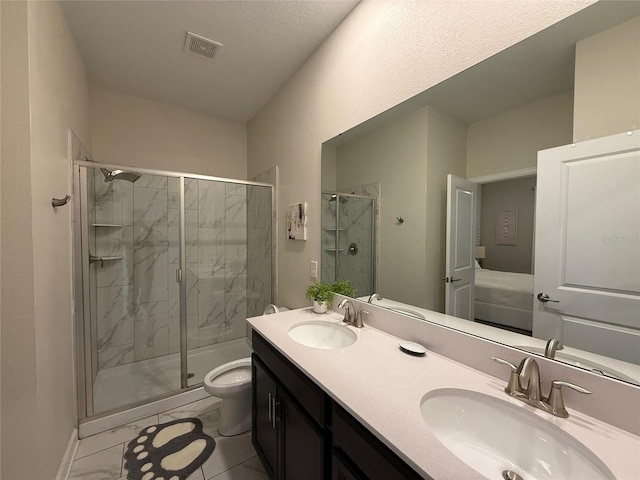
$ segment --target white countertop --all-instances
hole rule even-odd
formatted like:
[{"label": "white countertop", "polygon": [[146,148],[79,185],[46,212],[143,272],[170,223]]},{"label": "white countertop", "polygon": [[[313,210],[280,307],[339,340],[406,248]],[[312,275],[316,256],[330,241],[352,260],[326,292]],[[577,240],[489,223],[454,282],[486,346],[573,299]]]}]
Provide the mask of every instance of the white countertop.
[{"label": "white countertop", "polygon": [[640,480],[640,437],[568,408],[571,417],[564,419],[555,417],[509,397],[503,391],[507,378],[500,380],[428,351],[425,357],[412,356],[401,352],[398,346],[400,339],[365,325],[361,330],[351,327],[359,337],[354,344],[342,349],[322,350],[302,345],[289,338],[288,331],[291,326],[304,321],[321,320],[341,323],[342,315],[331,311],[325,314],[314,314],[310,308],[247,319],[251,326],[390,448],[418,472],[436,479],[480,479],[485,478],[457,458],[434,436],[421,417],[420,406],[422,398],[427,392],[441,388],[461,388],[490,395],[525,409],[554,424],[580,441],[604,462],[618,480]]}]

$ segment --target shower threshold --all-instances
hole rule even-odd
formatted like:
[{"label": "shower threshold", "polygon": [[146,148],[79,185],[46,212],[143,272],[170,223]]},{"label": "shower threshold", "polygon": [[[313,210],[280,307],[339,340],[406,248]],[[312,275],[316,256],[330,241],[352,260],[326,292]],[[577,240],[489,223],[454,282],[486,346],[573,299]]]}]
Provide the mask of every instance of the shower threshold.
[{"label": "shower threshold", "polygon": [[[98,372],[94,386],[94,413],[98,414],[156,398],[169,393],[180,391],[180,357],[179,353],[169,355],[104,369]],[[189,387],[202,383],[205,375],[212,369],[230,361],[248,357],[251,353],[251,347],[246,337],[209,346],[197,348],[188,351],[188,371],[194,375],[188,382]]]}]

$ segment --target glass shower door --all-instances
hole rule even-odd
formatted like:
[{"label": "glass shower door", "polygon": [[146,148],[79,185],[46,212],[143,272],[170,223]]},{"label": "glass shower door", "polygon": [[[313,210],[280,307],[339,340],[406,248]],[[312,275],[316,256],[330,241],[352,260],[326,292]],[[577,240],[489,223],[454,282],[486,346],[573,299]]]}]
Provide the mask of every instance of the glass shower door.
[{"label": "glass shower door", "polygon": [[374,223],[373,219],[374,209],[374,200],[370,198],[341,196],[340,199],[347,199],[347,201],[341,204],[341,223],[345,231],[339,232],[341,238],[340,242],[344,249],[338,252],[338,261],[336,273],[336,280],[348,280],[355,289],[358,296],[369,295],[374,292]]},{"label": "glass shower door", "polygon": [[321,197],[322,219],[322,250],[321,263],[322,269],[321,278],[324,283],[331,283],[337,280],[348,280],[355,289],[357,296],[369,295],[375,291],[375,198],[360,195],[336,193],[323,193]]},{"label": "glass shower door", "polygon": [[246,317],[260,314],[271,300],[272,268],[271,256],[272,188],[238,182],[185,178],[185,248],[187,340],[189,373],[189,385],[201,384],[206,373],[216,366],[234,360],[250,356],[251,350],[247,340]]},{"label": "glass shower door", "polygon": [[179,297],[176,280],[179,256],[179,211],[178,178],[160,175],[120,174],[103,168],[79,167],[81,189],[87,194],[82,219],[86,226],[82,246],[86,264],[84,281],[89,297],[85,307],[85,382],[92,386],[88,394],[88,415],[95,414],[146,401],[180,389],[180,359],[178,354],[180,342]]},{"label": "glass shower door", "polygon": [[106,412],[113,412],[175,394],[202,383],[207,372],[227,362],[250,356],[251,350],[247,337],[246,317],[261,314],[272,299],[274,285],[272,256],[273,186],[265,183],[239,181],[200,176],[187,177],[169,172],[141,171],[101,168],[91,162],[79,161],[75,164],[74,193],[81,200],[75,204],[74,229],[77,328],[79,385],[79,415],[81,419]]}]

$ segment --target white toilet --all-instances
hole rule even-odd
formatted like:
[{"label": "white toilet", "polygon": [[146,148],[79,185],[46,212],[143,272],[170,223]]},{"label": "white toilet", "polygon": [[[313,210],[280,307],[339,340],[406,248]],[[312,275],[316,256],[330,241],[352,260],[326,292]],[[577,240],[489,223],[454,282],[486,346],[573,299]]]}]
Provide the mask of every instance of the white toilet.
[{"label": "white toilet", "polygon": [[251,429],[251,357],[229,362],[208,372],[204,379],[204,389],[211,395],[218,397],[223,400],[221,416],[217,431],[223,436],[231,436],[243,433]]}]

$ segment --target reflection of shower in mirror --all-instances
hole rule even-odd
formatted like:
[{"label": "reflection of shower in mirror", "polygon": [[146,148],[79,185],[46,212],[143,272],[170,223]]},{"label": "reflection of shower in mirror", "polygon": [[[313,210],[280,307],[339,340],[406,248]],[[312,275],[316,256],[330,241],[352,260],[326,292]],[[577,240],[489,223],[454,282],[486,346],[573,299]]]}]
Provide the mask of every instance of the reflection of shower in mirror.
[{"label": "reflection of shower in mirror", "polygon": [[133,183],[137,181],[142,175],[142,174],[136,172],[117,169],[115,170],[109,170],[105,168],[100,169],[103,174],[105,178],[105,184],[114,180],[125,180]]},{"label": "reflection of shower in mirror", "polygon": [[[340,196],[339,199],[339,200],[341,204],[345,204],[347,203],[349,199],[348,198],[344,196]],[[338,195],[334,194],[333,194],[328,201],[331,202],[336,202]]]}]

